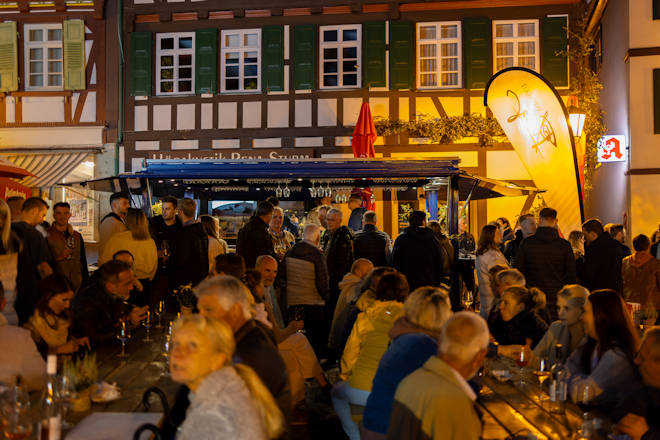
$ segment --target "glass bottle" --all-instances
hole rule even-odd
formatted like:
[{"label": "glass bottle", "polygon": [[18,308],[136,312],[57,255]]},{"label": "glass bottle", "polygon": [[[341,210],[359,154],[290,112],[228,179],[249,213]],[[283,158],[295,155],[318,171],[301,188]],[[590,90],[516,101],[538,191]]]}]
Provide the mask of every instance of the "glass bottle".
[{"label": "glass bottle", "polygon": [[61,414],[56,395],[57,385],[57,355],[48,355],[47,360],[47,379],[46,388],[42,399],[41,414],[41,421],[40,440],[61,440]]},{"label": "glass bottle", "polygon": [[563,348],[562,344],[555,344],[555,361],[551,368],[551,382],[549,387],[550,407],[550,412],[560,414],[564,413],[567,398],[568,384],[568,379],[569,375],[562,362]]}]

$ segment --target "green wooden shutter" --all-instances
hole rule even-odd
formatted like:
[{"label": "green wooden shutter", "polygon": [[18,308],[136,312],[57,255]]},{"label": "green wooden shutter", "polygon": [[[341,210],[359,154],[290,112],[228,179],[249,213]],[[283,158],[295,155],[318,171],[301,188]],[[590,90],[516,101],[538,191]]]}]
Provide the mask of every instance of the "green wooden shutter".
[{"label": "green wooden shutter", "polygon": [[386,87],[386,77],[385,62],[386,64],[385,22],[367,22],[362,24],[363,36],[363,87]]},{"label": "green wooden shutter", "polygon": [[390,89],[394,90],[405,89],[414,89],[415,61],[415,56],[414,23],[407,21],[391,21],[389,27],[389,47],[390,51],[389,55],[390,83]]},{"label": "green wooden shutter", "polygon": [[542,68],[542,73],[546,79],[552,83],[555,87],[568,87],[568,59],[567,52],[568,39],[567,35],[568,17],[544,17],[542,24],[543,49]]},{"label": "green wooden shutter", "polygon": [[262,28],[262,88],[265,93],[275,91],[284,91],[284,26],[280,25],[268,26]]},{"label": "green wooden shutter", "polygon": [[218,40],[218,30],[214,28],[212,29],[200,29],[195,31],[195,94],[213,94],[217,91]]},{"label": "green wooden shutter", "polygon": [[18,90],[18,75],[17,52],[17,39],[16,22],[0,22],[0,91],[5,92]]},{"label": "green wooden shutter", "polygon": [[491,20],[484,18],[471,18],[463,20],[463,47],[464,87],[468,89],[481,89],[485,87],[492,74],[492,37]]},{"label": "green wooden shutter", "polygon": [[132,32],[130,39],[130,87],[131,95],[136,96],[149,96],[152,92],[152,41],[152,32]]},{"label": "green wooden shutter", "polygon": [[86,88],[85,36],[85,25],[83,20],[64,20],[63,25],[64,89],[69,90],[82,90]]},{"label": "green wooden shutter", "polygon": [[654,134],[660,134],[660,69],[653,69],[653,101],[654,123]]},{"label": "green wooden shutter", "polygon": [[302,90],[315,89],[317,82],[317,75],[316,71],[317,63],[317,25],[295,25],[293,28],[293,64],[294,90]]}]

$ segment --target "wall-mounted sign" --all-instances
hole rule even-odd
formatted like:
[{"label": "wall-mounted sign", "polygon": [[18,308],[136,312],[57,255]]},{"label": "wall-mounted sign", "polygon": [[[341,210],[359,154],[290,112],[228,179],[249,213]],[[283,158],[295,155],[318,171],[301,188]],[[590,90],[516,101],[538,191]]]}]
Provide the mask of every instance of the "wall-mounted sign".
[{"label": "wall-mounted sign", "polygon": [[616,162],[625,161],[627,158],[627,150],[626,137],[623,135],[605,135],[599,141],[597,147],[597,152],[598,162]]},{"label": "wall-mounted sign", "polygon": [[147,159],[250,159],[278,159],[282,160],[297,159],[307,159],[316,157],[314,148],[281,148],[279,149],[239,149],[233,150],[229,149],[220,151],[216,150],[170,151],[164,151],[152,152],[148,154]]},{"label": "wall-mounted sign", "polygon": [[555,90],[545,79],[535,72],[521,68],[510,68],[497,73],[489,82],[485,95],[486,104],[492,111],[534,182],[536,187],[546,191],[543,196],[548,205],[558,211],[559,226],[566,236],[571,230],[581,230],[582,218],[581,188],[573,137],[568,125],[568,115],[563,102]]}]

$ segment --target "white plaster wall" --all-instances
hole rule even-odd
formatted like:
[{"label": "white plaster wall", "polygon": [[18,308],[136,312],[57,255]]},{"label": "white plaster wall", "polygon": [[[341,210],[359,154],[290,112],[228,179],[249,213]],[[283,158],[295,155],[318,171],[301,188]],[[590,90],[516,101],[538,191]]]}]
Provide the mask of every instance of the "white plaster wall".
[{"label": "white plaster wall", "polygon": [[270,100],[272,101],[268,101],[267,108],[267,128],[284,128],[289,126],[289,102],[284,100],[278,101],[274,101]]},{"label": "white plaster wall", "polygon": [[630,147],[631,159],[630,168],[660,168],[660,135],[653,133],[653,82],[652,77],[653,69],[660,69],[660,56],[646,56],[644,57],[633,57],[629,58],[630,86]]},{"label": "white plaster wall", "polygon": [[295,100],[295,127],[312,127],[312,101],[308,99],[302,100]]},{"label": "white plaster wall", "polygon": [[370,108],[372,116],[374,119],[378,117],[385,118],[385,119],[389,118],[389,98],[380,98],[370,97],[369,100]]},{"label": "white plaster wall", "polygon": [[631,238],[638,234],[645,234],[650,237],[654,230],[658,230],[658,224],[660,217],[659,188],[660,190],[660,175],[630,175],[631,197],[630,206],[631,214],[630,218],[631,222],[631,229],[628,234]]},{"label": "white plaster wall", "polygon": [[217,149],[236,149],[240,148],[240,140],[238,139],[217,139],[212,141],[212,148]]},{"label": "white plaster wall", "polygon": [[187,150],[198,149],[198,140],[172,140],[172,142],[171,146],[172,150]]},{"label": "white plaster wall", "polygon": [[295,141],[295,147],[323,147],[323,137],[296,137],[294,143]]},{"label": "white plaster wall", "polygon": [[171,130],[171,105],[153,105],[153,130]]},{"label": "white plaster wall", "polygon": [[102,145],[104,126],[91,126],[81,127],[36,127],[14,128],[0,128],[0,139],[3,145],[22,146],[42,146],[65,145]]},{"label": "white plaster wall", "polygon": [[485,177],[504,180],[527,180],[531,179],[527,171],[519,157],[515,151],[487,151],[487,174]]},{"label": "white plaster wall", "polygon": [[191,130],[195,128],[195,104],[178,104],[176,107],[177,124],[176,129],[179,130]]},{"label": "white plaster wall", "polygon": [[282,138],[263,138],[261,139],[253,139],[253,148],[282,148]]},{"label": "white plaster wall", "polygon": [[337,99],[318,99],[318,126],[337,126]]},{"label": "white plaster wall", "polygon": [[218,129],[233,129],[237,128],[237,102],[223,102],[218,104]]},{"label": "white plaster wall", "polygon": [[[630,48],[653,47],[660,46],[660,20],[653,20],[652,11],[652,0],[628,0],[629,12]],[[617,0],[620,2],[623,0]]]},{"label": "white plaster wall", "polygon": [[213,103],[201,103],[201,129],[213,129]]},{"label": "white plaster wall", "polygon": [[148,128],[148,106],[134,106],[134,131],[146,131]]},{"label": "white plaster wall", "polygon": [[42,122],[64,122],[64,97],[59,96],[55,97],[22,97],[22,121],[27,123]]},{"label": "white plaster wall", "polygon": [[262,101],[256,102],[243,102],[243,128],[261,128],[262,110]]},{"label": "white plaster wall", "polygon": [[11,96],[10,96],[5,99],[6,112],[6,119],[7,123],[11,123],[15,122],[15,98]]},{"label": "white plaster wall", "polygon": [[137,151],[152,150],[159,150],[159,141],[136,141],[135,144],[135,150]]},{"label": "white plaster wall", "polygon": [[[96,121],[96,92],[89,91],[87,95],[83,108],[81,115],[80,122],[92,122]],[[72,107],[73,111],[75,111],[75,107]]]},{"label": "white plaster wall", "polygon": [[356,125],[359,114],[363,100],[362,98],[343,98],[343,125],[347,127]]}]

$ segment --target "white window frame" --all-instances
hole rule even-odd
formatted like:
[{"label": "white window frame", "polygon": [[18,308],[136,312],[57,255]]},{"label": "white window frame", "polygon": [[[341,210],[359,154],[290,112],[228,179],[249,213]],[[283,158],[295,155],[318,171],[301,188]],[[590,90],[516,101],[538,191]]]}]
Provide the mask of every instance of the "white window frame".
[{"label": "white window frame", "polygon": [[[362,45],[361,24],[352,24],[348,25],[341,25],[319,26],[319,85],[320,89],[326,89],[330,90],[337,89],[357,89],[362,87],[361,75],[362,71],[362,52],[361,54]],[[355,85],[343,85],[343,53],[342,49],[346,47],[357,47],[357,80]],[[324,48],[336,48],[338,52],[337,57],[338,69],[337,73],[338,79],[338,86],[325,86],[323,81],[324,77]],[[334,42],[323,42],[323,32],[329,30],[336,30],[338,34],[338,41]],[[354,41],[343,42],[343,30],[357,30],[357,39]]]},{"label": "white window frame", "polygon": [[[25,91],[54,90],[63,90],[64,83],[63,28],[63,23],[41,23],[37,24],[24,24],[24,53]],[[30,48],[43,48],[43,54],[42,59],[43,67],[42,72],[43,82],[43,86],[30,86],[30,78],[31,74],[30,67]],[[63,57],[60,60],[62,68],[60,73],[61,79],[60,86],[48,86],[49,67],[48,48],[59,48]],[[32,30],[43,30],[44,40],[40,42],[33,42],[29,41],[29,32]],[[61,31],[62,40],[51,42],[47,40],[48,36],[48,30],[53,30],[55,29]]]},{"label": "white window frame", "polygon": [[[195,94],[195,32],[175,32],[171,33],[156,33],[156,96],[187,95],[191,95]],[[179,55],[191,55],[191,90],[182,92],[179,91]],[[161,66],[161,56],[169,56],[173,56],[173,81],[174,87],[172,92],[161,92],[161,70],[164,66]],[[178,48],[178,42],[179,38],[187,38],[192,37],[192,48]],[[174,37],[174,49],[161,49],[161,40]],[[167,69],[171,66],[165,66]]]},{"label": "white window frame", "polygon": [[[462,67],[462,30],[460,21],[444,21],[440,22],[425,22],[417,23],[416,32],[416,61],[417,63],[416,76],[417,89],[456,89],[462,87],[462,76],[463,72]],[[421,86],[421,44],[435,44],[436,48],[436,64],[437,68],[435,72],[437,76],[437,85],[433,86]],[[453,57],[443,57],[441,53],[441,44],[457,43],[457,53],[456,57],[458,61],[458,83],[455,85],[442,85],[442,74],[447,72],[442,72],[442,58],[455,58]],[[421,28],[435,25],[436,29],[436,39],[429,39],[421,40]],[[453,26],[457,26],[457,36],[454,38],[441,38],[441,26]]]},{"label": "white window frame", "polygon": [[[533,71],[540,72],[540,46],[539,23],[539,19],[527,19],[525,20],[493,20],[492,25],[493,45],[492,49],[493,57],[493,73],[499,71],[497,68],[497,59],[498,59],[496,47],[497,43],[513,43],[513,58],[514,60],[513,67],[519,66],[518,43],[523,42],[535,42],[535,67]],[[518,37],[518,24],[522,24],[524,23],[533,23],[535,28],[535,37]],[[496,27],[501,24],[514,24],[514,32],[513,37],[496,37]]]},{"label": "white window frame", "polygon": [[[221,30],[221,51],[220,55],[221,59],[221,93],[261,93],[262,67],[262,36],[260,27],[253,29]],[[226,61],[225,52],[239,52],[239,88],[228,90],[226,87]],[[244,83],[245,76],[244,73],[244,54],[253,51],[257,51],[257,85],[256,89],[244,89]],[[226,38],[227,35],[238,35],[242,46],[234,48],[225,46]],[[257,34],[257,46],[247,46],[245,43],[245,34]]]}]

